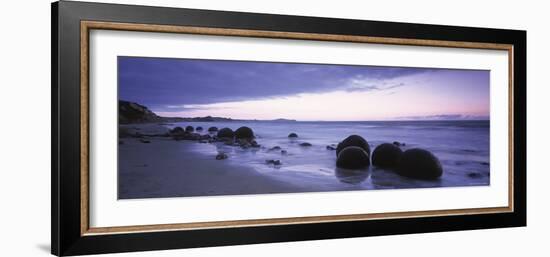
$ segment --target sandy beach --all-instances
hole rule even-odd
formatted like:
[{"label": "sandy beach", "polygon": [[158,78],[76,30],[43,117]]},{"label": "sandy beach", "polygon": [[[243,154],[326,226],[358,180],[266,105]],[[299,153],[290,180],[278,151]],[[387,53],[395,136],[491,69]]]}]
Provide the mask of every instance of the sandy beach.
[{"label": "sandy beach", "polygon": [[[305,190],[261,174],[249,167],[236,165],[226,161],[215,160],[215,155],[210,156],[191,150],[199,143],[191,141],[176,141],[170,138],[153,137],[145,139],[151,143],[144,143],[137,138],[121,138],[123,143],[119,145],[119,181],[125,181],[119,184],[119,199],[129,199],[159,197],[165,197],[229,195],[286,192],[300,192]],[[153,125],[140,125],[140,131],[144,133],[157,131]]]}]

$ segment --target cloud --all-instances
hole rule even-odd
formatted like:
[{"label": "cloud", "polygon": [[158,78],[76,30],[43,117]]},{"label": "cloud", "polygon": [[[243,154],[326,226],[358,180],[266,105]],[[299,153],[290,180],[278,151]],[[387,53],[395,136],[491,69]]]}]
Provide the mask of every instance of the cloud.
[{"label": "cloud", "polygon": [[119,98],[166,110],[175,109],[169,107],[197,104],[205,104],[221,102],[233,102],[257,99],[269,99],[296,95],[303,93],[321,93],[342,90],[350,92],[387,90],[401,86],[397,80],[406,76],[430,71],[431,69],[348,65],[307,64],[209,60],[160,58],[132,57],[119,56],[118,61],[118,74]]},{"label": "cloud", "polygon": [[186,104],[182,105],[171,105],[159,106],[155,106],[155,111],[166,112],[180,112],[193,111],[202,110],[200,111],[211,110],[209,111],[224,109],[232,109],[231,107],[225,106],[220,106],[209,104]]},{"label": "cloud", "polygon": [[376,79],[366,78],[362,76],[358,78],[354,78],[350,79],[345,90],[348,92],[357,92],[380,91],[384,91],[394,89],[400,87],[405,86],[405,83],[401,82],[397,83],[398,82],[393,82],[387,81],[383,79]]}]

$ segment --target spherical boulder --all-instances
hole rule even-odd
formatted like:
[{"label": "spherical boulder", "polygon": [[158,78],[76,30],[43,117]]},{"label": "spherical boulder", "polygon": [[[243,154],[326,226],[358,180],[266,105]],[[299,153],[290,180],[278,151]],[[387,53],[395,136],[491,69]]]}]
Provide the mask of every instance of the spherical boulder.
[{"label": "spherical boulder", "polygon": [[288,136],[288,138],[296,138],[299,136],[295,133],[290,133]]},{"label": "spherical boulder", "polygon": [[187,126],[185,129],[186,132],[193,132],[194,130],[193,126]]},{"label": "spherical boulder", "polygon": [[358,169],[368,167],[370,164],[370,160],[369,155],[363,148],[356,146],[349,146],[344,148],[337,157],[336,166],[340,168],[353,169]]},{"label": "spherical boulder", "polygon": [[232,138],[234,137],[234,133],[232,129],[228,128],[221,128],[217,133],[217,137],[220,138]]},{"label": "spherical boulder", "polygon": [[350,136],[349,136],[337,145],[336,150],[336,155],[338,156],[340,152],[341,151],[345,148],[349,146],[356,146],[361,148],[370,155],[370,147],[367,141],[362,137],[358,135],[352,135]]},{"label": "spherical boulder", "polygon": [[403,151],[399,147],[393,144],[388,143],[384,143],[376,147],[372,154],[372,164],[378,167],[383,168],[396,168],[403,153]]},{"label": "spherical boulder", "polygon": [[429,180],[433,180],[439,178],[443,174],[443,170],[440,162],[438,158],[430,152],[426,150],[418,148],[414,148],[408,150],[403,153],[397,169],[396,170],[399,175],[412,178],[418,179]]},{"label": "spherical boulder", "polygon": [[200,126],[198,126],[197,128],[196,126],[196,131],[201,131],[204,129]]},{"label": "spherical boulder", "polygon": [[217,132],[218,130],[218,128],[216,127],[212,127],[208,128],[208,131],[211,132]]},{"label": "spherical boulder", "polygon": [[181,127],[176,127],[174,128],[169,132],[175,134],[183,133],[186,131]]},{"label": "spherical boulder", "polygon": [[235,137],[238,139],[250,139],[254,138],[254,134],[252,129],[248,127],[244,126],[239,128],[235,131]]}]

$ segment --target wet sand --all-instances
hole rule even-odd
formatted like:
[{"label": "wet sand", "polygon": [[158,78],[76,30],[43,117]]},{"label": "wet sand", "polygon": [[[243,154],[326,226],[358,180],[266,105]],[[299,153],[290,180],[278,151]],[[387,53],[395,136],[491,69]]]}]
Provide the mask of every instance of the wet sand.
[{"label": "wet sand", "polygon": [[301,192],[305,190],[261,174],[250,167],[236,165],[225,160],[216,160],[215,155],[210,156],[192,151],[193,144],[199,143],[191,141],[176,141],[169,138],[154,137],[145,139],[151,143],[144,143],[136,138],[122,138],[123,143],[119,145],[119,180],[125,183],[119,183],[118,199],[126,199],[168,197],[230,195],[292,192]]}]

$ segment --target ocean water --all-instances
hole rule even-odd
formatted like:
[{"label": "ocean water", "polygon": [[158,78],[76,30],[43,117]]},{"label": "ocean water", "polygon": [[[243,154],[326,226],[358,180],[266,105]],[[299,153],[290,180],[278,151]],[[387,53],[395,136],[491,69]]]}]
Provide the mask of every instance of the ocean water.
[{"label": "ocean water", "polygon": [[[229,165],[251,166],[259,173],[309,191],[323,191],[377,189],[417,188],[434,187],[473,186],[489,185],[490,178],[489,147],[489,121],[380,121],[358,122],[310,122],[278,121],[236,121],[232,122],[185,122],[170,124],[169,129],[178,126],[204,127],[202,134],[208,134],[207,130],[211,125],[219,128],[228,127],[234,130],[241,126],[247,126],[253,129],[257,142],[263,147],[244,149],[219,143],[193,145],[193,150],[213,157],[220,152],[226,153],[229,157],[226,161]],[[371,166],[362,170],[349,170],[336,168],[336,151],[326,149],[327,145],[335,145],[348,136],[354,134],[360,135],[368,141],[372,152],[379,144],[397,141],[406,144],[402,149],[423,148],[430,151],[440,160],[444,172],[440,179],[432,181],[419,180],[402,177],[389,170],[382,169]],[[267,164],[265,160],[280,160],[282,164],[278,166]],[[287,138],[290,132],[297,133],[299,137],[295,139]],[[298,144],[304,142],[312,143],[312,147],[303,147]],[[287,153],[269,149],[278,146]]]}]

